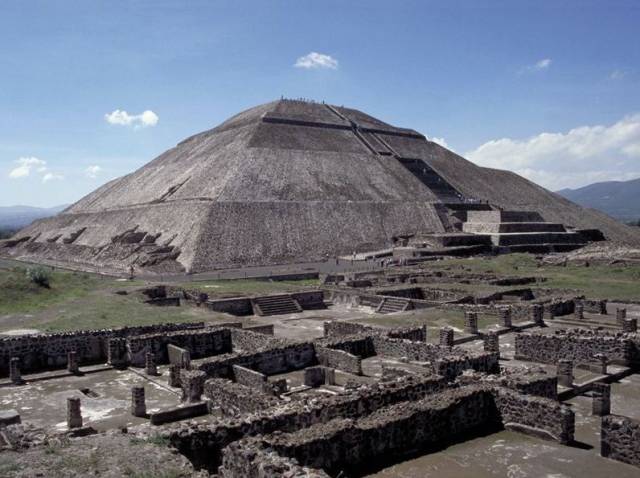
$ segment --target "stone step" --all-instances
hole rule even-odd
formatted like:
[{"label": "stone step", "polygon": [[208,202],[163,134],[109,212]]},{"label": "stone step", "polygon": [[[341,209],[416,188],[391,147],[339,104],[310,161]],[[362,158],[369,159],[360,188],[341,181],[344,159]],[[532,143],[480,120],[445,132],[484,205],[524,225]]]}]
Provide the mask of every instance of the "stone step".
[{"label": "stone step", "polygon": [[494,210],[490,211],[469,211],[467,215],[467,222],[474,222],[485,223],[489,222],[500,223],[523,222],[544,222],[544,220],[538,212],[532,211],[515,211]]},{"label": "stone step", "polygon": [[410,304],[410,302],[408,299],[392,297],[385,297],[378,307],[376,312],[384,314],[406,311]]},{"label": "stone step", "polygon": [[503,223],[491,222],[484,223],[478,222],[465,222],[462,229],[464,232],[478,234],[503,233],[539,232],[567,232],[563,224],[558,223],[536,222],[501,222]]},{"label": "stone step", "polygon": [[518,253],[523,252],[535,254],[542,254],[558,252],[569,252],[584,247],[586,243],[546,243],[542,244],[523,244],[507,246],[500,246],[494,249],[496,253]]},{"label": "stone step", "polygon": [[495,246],[508,246],[527,245],[550,244],[585,244],[581,235],[575,232],[522,232],[520,233],[503,233],[490,235],[492,242]]},{"label": "stone step", "polygon": [[296,300],[291,295],[280,295],[276,296],[272,296],[258,297],[251,300],[252,305],[255,313],[260,316],[280,315],[301,312],[302,309]]},{"label": "stone step", "polygon": [[463,257],[491,252],[492,246],[489,244],[479,244],[481,245],[475,245],[450,247],[428,248],[406,247],[400,247],[394,248],[393,257],[396,258],[405,258],[409,260],[414,260],[419,258],[440,257],[450,256]]}]

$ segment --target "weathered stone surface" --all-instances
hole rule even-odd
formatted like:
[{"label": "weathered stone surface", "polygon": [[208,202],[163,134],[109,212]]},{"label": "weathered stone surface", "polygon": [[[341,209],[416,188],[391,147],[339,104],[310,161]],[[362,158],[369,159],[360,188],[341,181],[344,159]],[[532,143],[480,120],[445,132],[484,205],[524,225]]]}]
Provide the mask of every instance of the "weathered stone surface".
[{"label": "weathered stone surface", "polygon": [[[498,208],[531,211],[548,221],[570,225],[583,229],[598,229],[615,241],[640,244],[640,233],[600,213],[578,206],[509,171],[479,167],[412,130],[395,127],[355,110],[315,103],[281,100],[245,110],[213,129],[191,136],[133,173],[103,185],[55,217],[36,221],[3,245],[3,253],[16,257],[90,270],[128,271],[130,266],[150,271],[199,272],[217,268],[305,261],[343,254],[364,246],[373,250],[385,247],[393,237],[418,231],[444,232],[449,227],[443,202],[482,199]],[[447,184],[446,193],[422,180],[407,167],[412,163],[436,176],[439,184]],[[296,234],[280,234],[286,230]]]}]

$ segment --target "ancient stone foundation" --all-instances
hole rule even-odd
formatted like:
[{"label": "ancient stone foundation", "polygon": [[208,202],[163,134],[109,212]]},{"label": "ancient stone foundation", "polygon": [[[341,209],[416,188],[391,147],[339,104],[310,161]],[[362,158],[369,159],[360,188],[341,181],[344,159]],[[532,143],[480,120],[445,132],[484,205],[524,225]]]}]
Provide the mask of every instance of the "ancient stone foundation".
[{"label": "ancient stone foundation", "polygon": [[441,346],[448,347],[453,347],[454,343],[454,330],[449,327],[444,327],[440,329],[439,338],[440,338],[439,342]]},{"label": "ancient stone foundation", "polygon": [[20,367],[20,359],[17,357],[11,357],[9,366],[10,372],[10,378],[11,382],[15,384],[19,384],[23,383]]},{"label": "ancient stone foundation", "polygon": [[471,311],[467,311],[464,315],[465,323],[464,332],[468,334],[472,334],[473,335],[478,334],[478,316],[476,312]]},{"label": "ancient stone foundation", "polygon": [[503,307],[499,308],[499,317],[500,325],[505,328],[511,328],[512,326],[512,311],[511,307],[506,306],[508,307]]},{"label": "ancient stone foundation", "polygon": [[181,373],[180,379],[183,392],[182,400],[189,403],[200,402],[204,389],[204,384],[207,377],[205,372],[197,370],[188,371],[184,369]]},{"label": "ancient stone foundation", "polygon": [[[23,373],[31,373],[49,369],[66,368],[68,363],[68,352],[75,351],[78,363],[99,363],[110,362],[108,343],[110,339],[119,338],[151,333],[161,333],[178,330],[204,328],[204,323],[189,323],[187,324],[159,324],[147,326],[94,330],[80,330],[61,333],[30,335],[0,338],[0,375],[9,375],[9,361],[11,357],[20,358]],[[115,356],[112,349],[113,360],[125,367],[123,360]],[[123,353],[121,347],[116,355]]]},{"label": "ancient stone foundation", "polygon": [[601,456],[640,467],[640,454],[638,451],[640,448],[640,421],[626,417],[615,415],[602,416],[601,425]]},{"label": "ancient stone foundation", "polygon": [[499,341],[499,335],[492,331],[484,335],[483,340],[483,345],[484,351],[488,352],[497,353],[499,354],[500,350]]},{"label": "ancient stone foundation", "polygon": [[557,374],[558,380],[558,384],[565,387],[572,387],[574,379],[573,370],[574,365],[573,361],[566,359],[562,359],[558,361]]},{"label": "ancient stone foundation", "polygon": [[155,358],[155,354],[148,352],[145,357],[145,373],[148,375],[153,376],[158,375],[157,367],[156,365]]},{"label": "ancient stone foundation", "polygon": [[71,397],[67,399],[67,425],[69,429],[78,428],[82,427],[83,423],[81,412],[81,403],[79,398]]},{"label": "ancient stone foundation", "polygon": [[575,329],[573,330],[560,330],[552,334],[520,333],[515,338],[515,355],[517,359],[550,364],[556,364],[562,359],[572,360],[577,364],[588,364],[596,362],[595,356],[600,353],[607,356],[609,363],[614,363],[626,365],[640,361],[640,353],[639,349],[640,339],[636,334],[613,334],[604,332]]},{"label": "ancient stone foundation", "polygon": [[70,373],[77,374],[79,373],[79,368],[78,359],[76,351],[69,351],[67,354],[67,369]]},{"label": "ancient stone foundation", "polygon": [[534,304],[531,308],[532,321],[538,326],[544,326],[544,309],[543,305],[539,304]]},{"label": "ancient stone foundation", "polygon": [[611,387],[609,384],[601,383],[594,383],[592,390],[593,396],[592,409],[593,415],[602,416],[609,415],[611,408]]},{"label": "ancient stone foundation", "polygon": [[146,417],[146,411],[145,390],[143,386],[134,386],[131,390],[131,415],[138,417]]}]

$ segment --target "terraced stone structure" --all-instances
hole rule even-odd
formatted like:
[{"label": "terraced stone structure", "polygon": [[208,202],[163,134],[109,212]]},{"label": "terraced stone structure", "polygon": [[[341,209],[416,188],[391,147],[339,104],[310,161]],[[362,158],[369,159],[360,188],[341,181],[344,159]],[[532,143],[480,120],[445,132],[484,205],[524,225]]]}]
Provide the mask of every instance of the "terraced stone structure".
[{"label": "terraced stone structure", "polygon": [[519,250],[525,246],[571,248],[598,237],[597,229],[615,241],[639,244],[640,233],[596,211],[584,209],[510,172],[479,167],[410,129],[398,128],[359,111],[348,108],[308,102],[283,100],[256,106],[233,117],[216,127],[188,138],[133,173],[107,183],[56,216],[35,222],[1,245],[2,255],[85,270],[129,271],[129,267],[150,272],[198,272],[227,267],[301,262],[389,247],[396,238],[426,234],[442,248],[471,247],[476,253],[493,246]]}]

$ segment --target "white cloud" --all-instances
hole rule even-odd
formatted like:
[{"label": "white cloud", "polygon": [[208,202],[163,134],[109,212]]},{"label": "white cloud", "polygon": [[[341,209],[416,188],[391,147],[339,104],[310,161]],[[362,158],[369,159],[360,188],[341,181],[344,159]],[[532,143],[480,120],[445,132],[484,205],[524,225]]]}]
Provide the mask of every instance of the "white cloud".
[{"label": "white cloud", "polygon": [[42,180],[43,184],[53,180],[63,180],[64,176],[58,173],[48,172],[43,176]]},{"label": "white cloud", "polygon": [[614,80],[619,80],[623,79],[626,75],[626,72],[617,69],[613,71],[612,71],[609,76],[609,79]]},{"label": "white cloud", "polygon": [[552,62],[552,60],[548,58],[544,58],[546,59],[542,59],[535,63],[533,67],[534,69],[541,70],[549,68]]},{"label": "white cloud", "polygon": [[531,65],[528,65],[522,68],[519,73],[522,74],[522,73],[540,71],[549,69],[552,63],[552,59],[548,58],[544,58]]},{"label": "white cloud", "polygon": [[294,66],[298,68],[313,69],[338,69],[338,61],[330,56],[325,54],[315,52],[311,52],[304,56],[298,58]]},{"label": "white cloud", "polygon": [[448,148],[449,150],[449,147],[445,139],[443,138],[433,137],[429,140],[445,148]]},{"label": "white cloud", "polygon": [[105,115],[105,119],[109,124],[127,126],[131,126],[135,129],[146,127],[154,126],[159,122],[159,118],[152,110],[146,110],[140,114],[130,114],[123,110],[116,109],[112,112]]},{"label": "white cloud", "polygon": [[15,162],[19,165],[11,170],[9,174],[9,178],[20,178],[29,176],[32,170],[34,169],[38,172],[46,172],[46,161],[39,159],[35,157],[21,157]]},{"label": "white cloud", "polygon": [[635,114],[625,117],[610,126],[597,125],[577,127],[565,133],[542,133],[528,139],[515,139],[505,138],[489,141],[475,149],[466,153],[466,157],[482,166],[512,170],[550,189],[581,186],[596,181],[633,179],[640,176],[640,114]]},{"label": "white cloud", "polygon": [[96,165],[92,165],[88,167],[87,167],[84,172],[87,177],[91,179],[95,179],[102,170],[101,166]]}]

